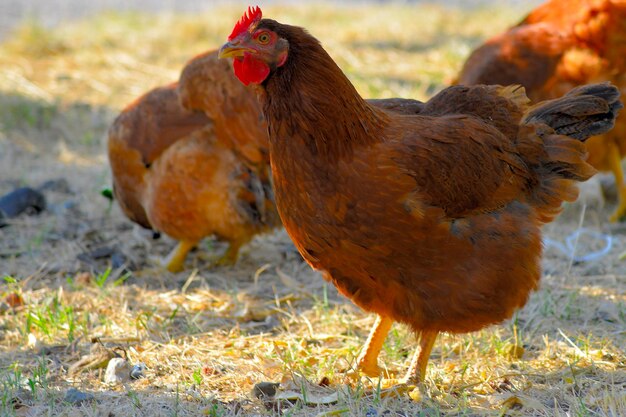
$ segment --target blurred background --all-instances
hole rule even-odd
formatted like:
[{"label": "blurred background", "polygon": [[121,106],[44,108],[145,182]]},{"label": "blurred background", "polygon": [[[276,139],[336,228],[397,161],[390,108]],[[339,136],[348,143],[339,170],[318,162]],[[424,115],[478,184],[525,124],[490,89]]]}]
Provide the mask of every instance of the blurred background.
[{"label": "blurred background", "polygon": [[[62,100],[73,99],[119,107],[151,87],[174,80],[185,61],[196,54],[219,46],[248,3],[227,1],[113,0],[103,1],[58,0],[47,2],[32,0],[3,0],[0,4],[0,59],[4,61],[0,73],[0,90],[19,92],[40,98]],[[448,0],[437,2],[416,2],[350,1],[327,2],[271,1],[260,2],[267,15],[307,27],[320,39],[364,95],[372,97],[400,95],[424,99],[445,84],[456,72],[470,50],[491,34],[496,33],[516,21],[535,5],[538,1]]]},{"label": "blurred background", "polygon": [[[17,25],[26,18],[38,20],[43,26],[50,27],[68,20],[81,18],[101,12],[116,11],[120,12],[181,13],[192,13],[205,12],[221,5],[234,5],[234,1],[202,0],[99,0],[90,1],[82,0],[54,0],[50,1],[30,0],[3,0],[0,4],[0,37],[5,36]],[[506,5],[532,7],[540,2],[536,0],[442,0],[444,1],[430,2],[441,5],[469,9],[497,4]],[[345,6],[357,6],[368,3],[377,4],[395,3],[412,4],[429,3],[425,1],[418,1],[391,2],[382,0],[376,1],[356,1],[344,0],[331,2],[329,4]],[[283,4],[296,5],[308,2],[304,1],[294,0],[290,1],[270,1],[256,2],[262,5],[274,4],[273,5]],[[247,6],[247,2],[239,2],[243,8]],[[309,1],[308,3],[320,4],[320,2]]]}]

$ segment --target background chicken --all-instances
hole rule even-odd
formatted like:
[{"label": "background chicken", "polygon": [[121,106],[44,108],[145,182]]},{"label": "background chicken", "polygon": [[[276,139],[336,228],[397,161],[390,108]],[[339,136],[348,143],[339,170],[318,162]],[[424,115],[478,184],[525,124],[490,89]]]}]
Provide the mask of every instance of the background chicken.
[{"label": "background chicken", "polygon": [[[533,11],[521,22],[506,32],[491,39],[472,53],[466,62],[458,78],[458,84],[496,84],[507,85],[516,83],[524,85],[531,100],[542,100],[559,97],[576,86],[599,81],[610,81],[621,89],[622,94],[626,93],[626,0],[580,0],[566,1],[554,0],[545,3]],[[620,159],[626,154],[626,116],[622,115],[617,120],[615,129],[603,135],[592,138],[586,142],[589,153],[588,162],[598,169],[612,171],[615,177],[620,203],[611,218],[614,222],[626,214],[626,185]]]},{"label": "background chicken", "polygon": [[423,105],[417,115],[399,115],[366,103],[317,40],[301,28],[262,18],[259,7],[250,10],[238,21],[219,56],[234,58],[234,72],[243,83],[258,85],[269,128],[271,160],[277,206],[284,225],[303,257],[359,306],[380,316],[358,364],[365,373],[378,376],[377,357],[393,320],[409,324],[420,337],[420,344],[406,378],[423,378],[431,349],[439,332],[469,332],[503,320],[526,303],[529,293],[539,285],[541,248],[540,226],[556,217],[563,202],[577,198],[575,182],[587,179],[596,171],[584,161],[585,149],[580,140],[610,130],[620,106],[617,89],[607,84],[589,85],[570,92],[563,98],[530,106],[521,87],[480,86],[448,88]]},{"label": "background chicken", "polygon": [[183,107],[189,110],[204,112],[212,122],[216,135],[222,143],[241,156],[242,160],[252,167],[265,178],[269,177],[269,144],[267,134],[267,127],[258,101],[254,93],[240,83],[232,74],[232,66],[226,61],[217,59],[217,51],[211,51],[197,56],[188,63],[182,71],[179,82],[180,101]]},{"label": "background chicken", "polygon": [[[205,109],[209,109],[219,117],[211,118],[201,112],[188,111],[180,105],[178,83],[152,90],[125,109],[116,119],[109,132],[108,150],[113,175],[115,195],[121,207],[129,218],[142,226],[162,231],[180,242],[165,262],[170,271],[181,271],[187,252],[206,236],[214,235],[229,242],[229,249],[217,263],[224,264],[235,262],[239,248],[255,235],[278,225],[279,221],[272,198],[267,169],[260,177],[260,171],[251,168],[246,158],[258,163],[262,156],[258,151],[264,145],[254,146],[254,140],[262,144],[267,142],[267,134],[254,131],[254,126],[260,126],[258,105],[247,99],[249,95],[239,83],[231,89],[225,87],[230,81],[212,83],[204,83]],[[234,79],[229,64],[215,59],[212,71],[226,79]],[[188,98],[189,84],[198,84],[202,73],[184,77],[182,88],[184,99]],[[238,123],[247,122],[247,116],[255,121],[245,133],[245,141],[237,133],[245,131]],[[224,129],[219,116],[232,112],[229,126]],[[201,56],[203,66],[208,68],[206,56]],[[231,103],[245,103],[234,109]],[[192,60],[189,65],[193,68],[197,60]]]}]

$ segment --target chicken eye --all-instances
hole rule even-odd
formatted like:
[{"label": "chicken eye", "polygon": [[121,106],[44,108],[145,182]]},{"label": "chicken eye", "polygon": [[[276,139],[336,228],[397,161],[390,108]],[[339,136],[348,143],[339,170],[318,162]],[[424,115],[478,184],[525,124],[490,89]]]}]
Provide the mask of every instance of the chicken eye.
[{"label": "chicken eye", "polygon": [[257,37],[257,41],[262,44],[267,44],[270,40],[270,35],[267,33],[262,33]]}]

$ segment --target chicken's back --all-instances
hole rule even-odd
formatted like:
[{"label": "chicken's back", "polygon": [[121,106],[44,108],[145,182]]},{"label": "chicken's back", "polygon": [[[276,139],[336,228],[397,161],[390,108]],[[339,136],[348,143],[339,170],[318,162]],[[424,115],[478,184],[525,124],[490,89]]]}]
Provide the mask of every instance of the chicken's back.
[{"label": "chicken's back", "polygon": [[209,119],[202,113],[189,111],[180,106],[177,91],[177,83],[168,86],[157,88],[140,97],[123,110],[111,126],[108,133],[108,155],[112,172],[115,196],[126,215],[132,220],[146,228],[152,227],[146,213],[143,200],[146,184],[145,176],[153,162],[171,145],[193,131],[209,123]]}]

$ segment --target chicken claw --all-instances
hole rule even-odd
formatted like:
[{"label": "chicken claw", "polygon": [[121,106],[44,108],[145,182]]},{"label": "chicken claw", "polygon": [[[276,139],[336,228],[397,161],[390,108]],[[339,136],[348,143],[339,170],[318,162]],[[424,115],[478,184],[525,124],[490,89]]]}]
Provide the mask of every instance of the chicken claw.
[{"label": "chicken claw", "polygon": [[360,373],[370,377],[378,377],[384,372],[378,365],[378,357],[387,335],[390,330],[393,323],[393,320],[387,317],[378,316],[374,325],[363,347],[363,349],[357,360],[357,368]]}]

